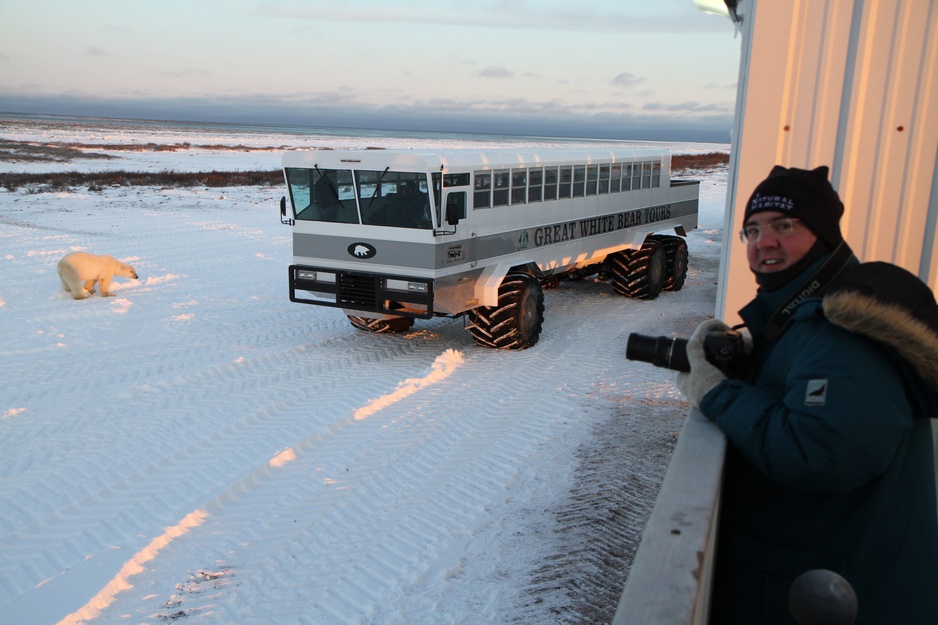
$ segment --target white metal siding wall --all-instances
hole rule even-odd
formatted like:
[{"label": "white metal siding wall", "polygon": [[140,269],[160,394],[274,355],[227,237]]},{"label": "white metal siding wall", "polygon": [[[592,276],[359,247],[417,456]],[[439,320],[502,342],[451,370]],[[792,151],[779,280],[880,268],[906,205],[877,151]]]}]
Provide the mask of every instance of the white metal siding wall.
[{"label": "white metal siding wall", "polygon": [[746,262],[744,245],[736,238],[745,204],[751,192],[775,164],[806,168],[830,165],[832,182],[847,207],[841,230],[860,260],[883,260],[897,263],[923,278],[935,290],[938,285],[938,183],[935,176],[938,141],[938,4],[935,0],[744,0],[739,7],[748,44],[743,46],[725,233],[729,254],[723,266],[716,315],[737,320],[736,313],[754,294],[755,284]]},{"label": "white metal siding wall", "polygon": [[[831,169],[831,181],[846,206],[841,230],[857,256],[864,261],[882,260],[901,265],[938,290],[938,0],[742,0],[739,5],[744,39],[742,49],[724,234],[725,243],[715,315],[731,324],[739,322],[737,311],[754,296],[756,286],[746,261],[744,245],[736,237],[749,195],[775,164],[808,169],[827,164]],[[936,444],[936,469],[938,473],[938,428],[934,428]]]}]

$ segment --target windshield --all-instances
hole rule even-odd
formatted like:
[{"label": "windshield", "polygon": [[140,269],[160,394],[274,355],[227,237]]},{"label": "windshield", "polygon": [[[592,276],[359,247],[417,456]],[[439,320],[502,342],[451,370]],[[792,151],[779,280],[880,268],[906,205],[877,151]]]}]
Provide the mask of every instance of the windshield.
[{"label": "windshield", "polygon": [[427,179],[426,174],[406,172],[330,169],[286,168],[286,177],[297,220],[318,221],[337,223],[361,223],[367,225],[428,229],[432,227]]},{"label": "windshield", "polygon": [[338,223],[359,223],[351,170],[331,170],[288,168],[286,174],[288,185],[296,216],[300,220],[333,222]]}]

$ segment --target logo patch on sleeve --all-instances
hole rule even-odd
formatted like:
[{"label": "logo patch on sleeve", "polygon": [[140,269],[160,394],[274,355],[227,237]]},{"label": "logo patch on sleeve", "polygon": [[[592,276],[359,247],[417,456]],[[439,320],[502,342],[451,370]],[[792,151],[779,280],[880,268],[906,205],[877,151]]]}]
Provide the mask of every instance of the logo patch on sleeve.
[{"label": "logo patch on sleeve", "polygon": [[828,379],[815,379],[808,381],[806,386],[805,401],[805,406],[822,406],[826,405],[826,401],[828,386]]}]

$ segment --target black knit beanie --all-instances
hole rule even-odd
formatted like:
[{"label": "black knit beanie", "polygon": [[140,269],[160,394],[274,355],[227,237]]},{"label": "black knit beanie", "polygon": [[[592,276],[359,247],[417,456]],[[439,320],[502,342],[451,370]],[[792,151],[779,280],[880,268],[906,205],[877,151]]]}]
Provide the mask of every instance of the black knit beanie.
[{"label": "black knit beanie", "polygon": [[787,168],[776,165],[765,180],[758,185],[747,202],[743,221],[744,225],[751,215],[763,211],[777,211],[801,220],[831,249],[835,248],[843,239],[840,229],[839,222],[844,212],[844,205],[828,180],[829,169],[826,165],[810,170]]}]

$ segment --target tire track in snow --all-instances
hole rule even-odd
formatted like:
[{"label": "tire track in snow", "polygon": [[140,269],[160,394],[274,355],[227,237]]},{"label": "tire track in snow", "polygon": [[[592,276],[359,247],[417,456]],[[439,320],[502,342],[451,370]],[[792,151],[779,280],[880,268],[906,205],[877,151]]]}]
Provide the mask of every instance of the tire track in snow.
[{"label": "tire track in snow", "polygon": [[[437,403],[466,383],[453,378],[443,386],[427,390],[428,396],[402,401],[398,410],[383,411],[362,428],[353,428],[329,442],[328,448],[290,463],[278,485],[252,491],[257,500],[234,502],[215,532],[231,534],[223,545],[199,542],[202,561],[167,562],[151,576],[160,580],[173,579],[173,571],[210,567],[233,569],[241,584],[266,597],[253,599],[251,604],[263,606],[253,620],[238,611],[237,590],[207,606],[196,603],[190,610],[209,609],[222,622],[266,622],[279,616],[306,614],[315,622],[359,622],[395,602],[411,602],[406,595],[414,589],[456,583],[462,566],[462,548],[481,528],[494,522],[488,509],[502,501],[540,439],[550,432],[550,418],[536,409],[536,388],[514,400],[506,400],[485,421],[462,419],[458,409],[436,428],[422,427],[420,433],[399,425],[408,418],[419,421],[421,404]],[[510,383],[503,375],[464,365],[458,378],[485,376],[497,398]],[[270,561],[262,570],[239,570],[237,562],[243,552],[245,561]],[[111,611],[112,615],[131,609],[144,598],[137,596]],[[533,354],[525,354],[522,374],[540,366]],[[380,454],[370,454],[377,430],[382,433]],[[258,527],[258,508],[272,511]],[[514,403],[521,409],[516,418],[505,418],[510,412]],[[157,606],[146,606],[137,615],[153,614]],[[284,612],[285,601],[302,608]],[[147,585],[146,592],[159,595],[159,591]],[[170,590],[163,586],[163,598],[170,597]],[[174,608],[187,609],[170,598]]]},{"label": "tire track in snow", "polygon": [[[314,588],[329,580],[314,604],[306,604],[304,609],[323,614],[348,614],[360,607],[362,596],[373,596],[400,595],[398,580],[446,577],[446,569],[458,570],[460,549],[446,546],[447,541],[462,544],[472,536],[476,525],[488,523],[486,507],[504,496],[505,483],[526,459],[516,451],[528,446],[544,425],[520,425],[494,412],[489,426],[468,425],[455,435],[452,426],[461,422],[458,414],[431,433],[415,438],[413,429],[397,429],[388,424],[410,418],[416,406],[439,402],[440,398],[423,395],[450,395],[454,389],[428,389],[400,401],[407,406],[387,408],[335,437],[316,454],[306,454],[285,466],[276,490],[269,482],[265,488],[239,490],[226,514],[225,527],[235,535],[226,546],[214,549],[202,534],[198,551],[229,555],[244,550],[244,545],[267,545],[266,556],[274,562],[253,582],[244,580],[257,572],[235,570],[240,582],[263,588],[286,589],[270,599],[274,615],[292,592],[309,593],[296,587],[297,578]],[[335,532],[341,532],[332,560],[304,562],[304,551]],[[376,431],[391,432],[396,453],[389,461],[384,453],[369,466],[371,443]],[[369,535],[381,534],[380,528],[387,529],[388,541],[378,546],[367,544]],[[258,505],[276,516],[257,527]],[[152,575],[173,580],[172,570],[179,570],[178,562],[175,569],[170,564]],[[211,611],[224,614],[236,597],[228,597],[221,607],[213,605]],[[417,464],[404,470],[395,469],[419,454]],[[349,467],[362,480],[347,484]],[[362,580],[384,580],[362,589]],[[322,479],[311,481],[303,476],[314,475]],[[126,601],[133,607],[140,596]],[[233,517],[235,507],[243,517]],[[302,469],[304,456],[310,465]],[[247,499],[253,494],[261,503]],[[331,571],[342,570],[336,579]],[[251,531],[232,530],[247,526]],[[250,622],[240,615],[237,622]]]},{"label": "tire track in snow", "polygon": [[[91,557],[118,546],[132,547],[161,523],[171,522],[175,513],[189,501],[201,501],[291,438],[314,427],[327,427],[330,420],[366,396],[362,389],[350,393],[343,386],[354,374],[367,375],[376,387],[397,382],[380,371],[388,360],[418,359],[429,335],[415,333],[411,342],[353,333],[342,315],[308,314],[313,310],[289,304],[280,292],[273,311],[255,301],[224,294],[228,283],[219,283],[212,272],[198,270],[190,286],[200,292],[223,290],[216,299],[226,310],[214,310],[211,298],[202,299],[207,318],[221,320],[227,313],[252,322],[237,328],[223,322],[197,323],[173,340],[182,347],[166,353],[161,332],[135,333],[120,341],[126,331],[101,309],[112,301],[56,302],[72,309],[64,316],[75,323],[59,340],[74,341],[77,332],[90,324],[111,340],[100,346],[100,338],[77,336],[74,363],[62,363],[61,349],[49,359],[51,371],[81,369],[82,376],[12,380],[17,403],[31,401],[24,420],[5,424],[4,434],[11,443],[20,435],[33,439],[44,430],[35,426],[36,419],[47,421],[40,445],[31,440],[30,456],[4,459],[5,474],[30,484],[31,491],[43,493],[43,506],[10,504],[0,516],[0,546],[6,556],[0,566],[0,599],[17,597]],[[192,250],[198,265],[214,266],[227,253],[231,235],[257,237],[251,228],[208,228],[211,236],[196,247],[186,243],[191,225],[161,218],[159,235],[172,241],[165,249]],[[111,388],[121,384],[131,384],[130,390],[117,388],[115,399],[128,406],[128,419],[109,423],[100,418],[107,411],[98,405],[110,397],[85,393],[86,387]],[[114,349],[131,349],[140,355],[130,370],[114,371],[107,354]],[[163,291],[181,286],[178,282],[127,293],[141,305],[154,306]],[[310,392],[327,401],[323,413],[312,417],[300,408],[310,405]],[[32,500],[28,493],[0,488],[0,494],[15,502]],[[88,220],[120,228],[105,205],[101,215]],[[46,240],[20,240],[19,257]],[[59,312],[46,314],[40,309],[29,317],[63,319]],[[32,398],[39,394],[48,397],[46,414]],[[206,353],[212,354],[208,367],[187,364],[202,361]],[[76,404],[58,402],[57,398],[84,397]],[[45,254],[43,262],[52,264],[61,253]],[[57,456],[43,455],[43,449],[56,450]],[[138,237],[155,233],[126,233]],[[180,406],[180,395],[189,400]]]},{"label": "tire track in snow", "polygon": [[186,515],[184,519],[155,538],[123,566],[118,574],[97,594],[79,609],[60,621],[60,625],[71,625],[84,622],[99,616],[123,591],[133,587],[131,578],[143,571],[143,565],[156,557],[176,539],[199,527],[209,518],[221,512],[256,489],[264,489],[267,482],[277,479],[276,470],[318,449],[326,440],[383,409],[431,385],[439,383],[449,377],[462,362],[462,355],[449,350],[435,361],[430,372],[422,378],[406,380],[392,393],[375,399],[345,418],[332,424],[327,435],[320,432],[311,434],[276,456],[210,500],[202,507]]},{"label": "tire track in snow", "polygon": [[[229,366],[216,367],[189,378],[172,377],[168,387],[144,392],[144,400],[152,398],[158,404],[134,402],[148,412],[161,414],[175,405],[159,406],[161,399],[188,395],[189,389],[201,390],[205,396],[191,395],[198,408],[195,412],[182,411],[168,421],[175,437],[169,441],[157,435],[167,422],[156,423],[143,465],[135,452],[116,459],[111,456],[124,438],[137,441],[140,423],[110,429],[106,423],[97,424],[93,411],[88,417],[90,428],[83,431],[94,442],[73,457],[44,460],[31,464],[29,480],[34,487],[66,503],[39,518],[25,511],[10,521],[11,534],[0,538],[0,549],[6,554],[0,569],[0,590],[13,597],[28,591],[35,583],[54,576],[116,542],[133,544],[130,533],[141,518],[169,524],[184,502],[202,501],[206,493],[222,488],[277,449],[309,429],[334,430],[337,416],[353,410],[356,397],[341,390],[322,389],[320,397],[328,408],[313,419],[302,409],[310,403],[298,380],[327,376],[329,380],[347,379],[350,371],[369,376],[375,386],[384,377],[390,387],[394,380],[379,371],[387,359],[416,358],[421,342],[359,340],[339,358],[322,349],[314,350],[302,370],[291,369],[296,355],[292,349],[276,355],[283,365],[274,368],[269,361],[258,363],[259,371]],[[255,408],[235,420],[226,420],[225,412],[231,396],[240,396]],[[67,431],[50,432],[50,449],[59,448],[58,438],[72,439],[80,422]],[[214,428],[198,421],[196,413],[217,405]],[[87,467],[111,467],[104,476]],[[180,448],[175,435],[180,434],[190,443]],[[368,394],[363,388],[356,394],[361,402]],[[59,541],[48,542],[50,531]],[[23,575],[24,570],[36,571],[31,575]],[[61,553],[72,555],[63,561]]]},{"label": "tire track in snow", "polygon": [[514,611],[516,623],[541,623],[546,612],[560,623],[610,623],[629,571],[684,417],[683,402],[665,399],[630,401],[627,411],[623,405],[594,430],[594,443],[582,451],[582,463],[569,494],[546,519],[547,527],[555,528],[547,538],[539,537],[540,542],[554,543],[553,554],[535,569],[528,590],[529,600]]}]

